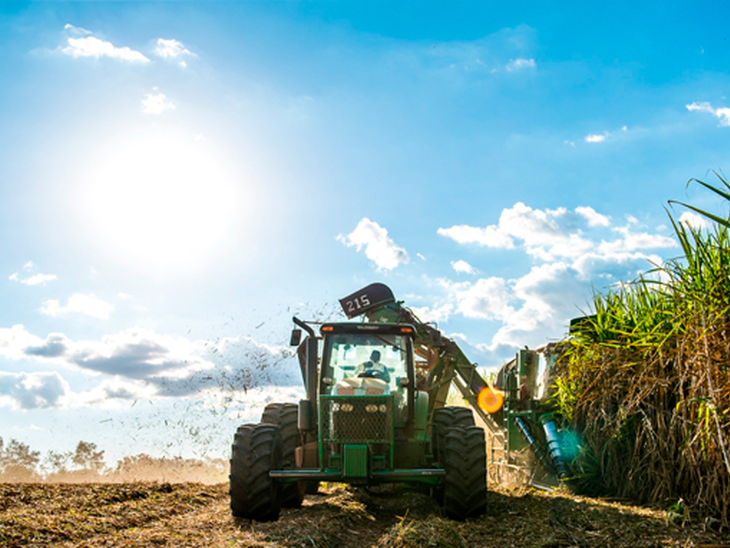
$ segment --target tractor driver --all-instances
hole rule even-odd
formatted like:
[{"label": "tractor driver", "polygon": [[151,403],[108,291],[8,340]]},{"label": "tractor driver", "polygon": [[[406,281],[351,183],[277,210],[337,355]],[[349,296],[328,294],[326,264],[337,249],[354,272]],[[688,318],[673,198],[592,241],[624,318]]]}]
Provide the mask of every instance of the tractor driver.
[{"label": "tractor driver", "polygon": [[361,378],[376,378],[389,383],[390,381],[390,376],[386,366],[380,362],[381,353],[377,350],[373,350],[370,356],[370,360],[364,362],[357,366],[356,375]]}]

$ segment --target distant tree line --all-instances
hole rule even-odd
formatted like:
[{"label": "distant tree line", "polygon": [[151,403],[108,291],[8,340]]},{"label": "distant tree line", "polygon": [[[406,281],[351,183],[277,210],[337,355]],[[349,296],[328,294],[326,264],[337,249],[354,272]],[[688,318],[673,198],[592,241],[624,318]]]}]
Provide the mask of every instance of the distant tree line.
[{"label": "distant tree line", "polygon": [[62,452],[51,450],[43,457],[40,451],[33,451],[28,444],[12,439],[6,444],[0,436],[0,482],[116,482],[139,481],[189,481],[211,483],[225,481],[227,475],[226,462],[221,459],[187,459],[180,457],[155,457],[145,454],[124,457],[111,467],[107,466],[104,457],[104,450],[99,450],[94,442],[79,441],[74,451]]}]

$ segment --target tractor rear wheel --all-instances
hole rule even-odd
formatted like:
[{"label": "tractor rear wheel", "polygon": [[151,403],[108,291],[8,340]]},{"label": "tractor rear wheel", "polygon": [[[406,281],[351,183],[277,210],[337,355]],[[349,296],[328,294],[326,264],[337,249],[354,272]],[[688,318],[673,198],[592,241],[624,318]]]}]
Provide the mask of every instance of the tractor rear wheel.
[{"label": "tractor rear wheel", "polygon": [[249,424],[239,427],[235,435],[230,463],[229,489],[231,510],[234,516],[261,521],[273,521],[279,518],[281,504],[281,493],[279,485],[269,476],[269,471],[281,467],[282,450],[279,428],[272,424]]},{"label": "tractor rear wheel", "polygon": [[433,414],[431,435],[432,445],[432,450],[435,460],[442,461],[441,449],[444,445],[444,434],[448,428],[457,427],[467,427],[474,426],[475,422],[471,410],[465,407],[449,406],[436,409]]},{"label": "tractor rear wheel", "polygon": [[481,515],[486,511],[487,475],[486,450],[484,432],[481,428],[473,426],[463,428],[455,427],[447,429],[444,435],[443,456],[443,466],[446,472],[443,488],[443,508],[446,516],[453,519],[460,520]]},{"label": "tractor rear wheel", "polygon": [[[293,403],[272,403],[267,405],[262,415],[261,423],[275,424],[279,427],[282,444],[282,467],[295,469],[295,451],[300,442],[300,436],[298,428],[298,405]],[[305,492],[305,485],[303,481],[294,482],[281,484],[281,503],[283,507],[297,508],[301,506]]]}]

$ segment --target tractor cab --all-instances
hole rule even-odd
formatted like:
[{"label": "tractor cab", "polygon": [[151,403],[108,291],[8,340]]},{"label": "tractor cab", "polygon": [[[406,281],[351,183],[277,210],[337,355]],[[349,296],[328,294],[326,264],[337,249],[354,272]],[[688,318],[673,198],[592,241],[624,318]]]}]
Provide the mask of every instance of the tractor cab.
[{"label": "tractor cab", "polygon": [[[361,474],[372,480],[371,472],[391,471],[400,464],[395,445],[405,439],[407,427],[413,424],[414,380],[413,353],[413,326],[399,324],[335,323],[322,325],[321,331],[323,342],[319,397],[319,426],[321,454],[320,461],[324,467],[341,469],[346,478]],[[362,460],[362,471],[349,469],[348,463]],[[355,458],[358,451],[362,458]]]},{"label": "tractor cab", "polygon": [[414,384],[413,351],[413,337],[414,329],[410,326],[394,324],[326,324],[322,326],[323,343],[320,394],[327,396],[393,396],[394,427],[404,428],[409,416],[409,402]]}]

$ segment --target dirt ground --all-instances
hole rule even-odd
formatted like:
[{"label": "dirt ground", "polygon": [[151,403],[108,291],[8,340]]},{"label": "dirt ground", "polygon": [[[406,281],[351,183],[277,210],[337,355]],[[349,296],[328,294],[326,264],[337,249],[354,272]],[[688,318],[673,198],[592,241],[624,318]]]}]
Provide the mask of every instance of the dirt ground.
[{"label": "dirt ground", "polygon": [[232,517],[228,508],[227,484],[208,485],[188,483],[132,483],[124,484],[0,484],[0,546],[121,547],[163,546],[188,547],[317,547],[358,548],[370,546],[387,547],[566,547],[570,546],[730,548],[730,533],[717,531],[715,522],[691,522],[691,517],[609,501],[572,496],[566,493],[523,488],[515,491],[490,490],[486,516],[458,523],[441,517],[439,508],[426,494],[401,486],[365,490],[335,484],[323,486],[318,495],[309,495],[300,509],[284,509],[279,522],[259,523]]}]

